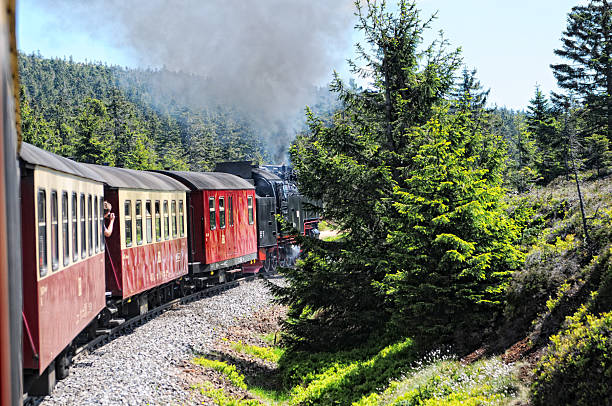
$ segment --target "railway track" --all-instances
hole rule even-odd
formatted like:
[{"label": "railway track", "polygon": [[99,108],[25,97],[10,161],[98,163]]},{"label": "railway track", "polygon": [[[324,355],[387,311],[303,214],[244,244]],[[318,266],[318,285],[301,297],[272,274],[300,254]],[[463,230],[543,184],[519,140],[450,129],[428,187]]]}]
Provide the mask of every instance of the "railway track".
[{"label": "railway track", "polygon": [[[175,299],[156,307],[141,315],[136,316],[129,319],[117,326],[112,328],[107,334],[100,335],[86,343],[81,345],[76,349],[72,360],[75,364],[84,357],[114,340],[119,337],[132,332],[135,328],[144,324],[171,309],[205,298],[213,297],[239,286],[243,283],[253,281],[259,278],[270,278],[272,274],[262,273],[255,275],[244,277],[231,281],[205,288],[192,294]],[[39,405],[45,397],[29,396],[26,392],[23,398],[23,406]]]}]

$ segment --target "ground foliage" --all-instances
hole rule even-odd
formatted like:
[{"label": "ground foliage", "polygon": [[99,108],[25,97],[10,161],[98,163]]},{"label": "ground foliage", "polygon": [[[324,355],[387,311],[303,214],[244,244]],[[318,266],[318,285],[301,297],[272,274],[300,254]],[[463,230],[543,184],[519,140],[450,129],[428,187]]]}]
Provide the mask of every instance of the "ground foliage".
[{"label": "ground foliage", "polygon": [[348,232],[341,241],[309,243],[296,270],[286,270],[291,287],[278,290],[282,302],[290,304],[291,308],[285,328],[288,342],[298,347],[325,348],[363,342],[374,334],[387,338],[413,336],[421,343],[453,343],[468,346],[475,344],[455,334],[460,331],[471,333],[488,324],[500,308],[501,296],[511,271],[520,263],[521,255],[512,245],[519,231],[503,209],[501,184],[505,149],[502,139],[485,130],[479,108],[468,92],[456,90],[454,78],[461,61],[458,50],[449,50],[443,37],[422,49],[422,36],[430,21],[421,20],[414,4],[399,0],[397,13],[390,12],[384,2],[356,3],[359,29],[364,33],[365,44],[356,46],[366,67],[353,66],[355,73],[370,79],[374,85],[364,91],[347,88],[337,76],[332,85],[343,105],[330,126],[308,113],[309,131],[299,136],[291,149],[291,156],[298,174],[300,190],[313,199],[325,202],[323,215]]}]

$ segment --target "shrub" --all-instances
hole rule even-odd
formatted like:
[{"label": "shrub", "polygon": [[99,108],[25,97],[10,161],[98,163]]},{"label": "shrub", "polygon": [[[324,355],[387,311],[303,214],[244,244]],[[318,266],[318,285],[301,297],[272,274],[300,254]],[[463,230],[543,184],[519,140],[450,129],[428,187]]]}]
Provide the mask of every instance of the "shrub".
[{"label": "shrub", "polygon": [[484,359],[468,365],[463,365],[458,360],[444,358],[422,366],[398,381],[392,382],[383,392],[369,394],[353,404],[353,406],[412,405],[446,406],[463,405],[498,405],[507,404],[512,400],[516,400],[520,397],[521,387],[517,373],[518,367],[514,365],[507,365],[498,358]]},{"label": "shrub", "polygon": [[536,378],[532,388],[534,405],[597,405],[612,404],[612,313],[605,313],[598,317],[587,313],[586,307],[583,306],[575,315],[568,319],[569,325],[559,334],[551,338],[551,345],[547,353],[539,363],[536,373]]}]

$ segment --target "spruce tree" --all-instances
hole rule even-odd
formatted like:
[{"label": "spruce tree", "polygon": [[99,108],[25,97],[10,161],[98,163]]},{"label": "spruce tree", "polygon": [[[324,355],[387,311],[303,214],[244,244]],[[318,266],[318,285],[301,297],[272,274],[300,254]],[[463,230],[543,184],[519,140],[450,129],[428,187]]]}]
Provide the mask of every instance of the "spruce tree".
[{"label": "spruce tree", "polygon": [[563,34],[561,49],[555,50],[555,54],[570,61],[565,63],[551,65],[554,74],[560,87],[569,91],[572,95],[579,97],[588,110],[589,122],[589,132],[599,132],[607,135],[608,139],[612,141],[612,5],[606,0],[590,0],[587,4],[573,7],[567,18],[567,27]]},{"label": "spruce tree", "polygon": [[549,182],[566,171],[567,153],[567,141],[560,130],[556,115],[547,98],[543,94],[540,89],[536,87],[535,94],[528,107],[528,111],[526,119],[526,130],[533,135],[537,151],[535,167],[540,176],[541,182],[545,184]]},{"label": "spruce tree", "polygon": [[111,122],[106,107],[103,102],[97,99],[87,99],[81,109],[77,118],[75,129],[76,133],[75,154],[79,161],[87,163],[103,164],[107,165],[114,166],[116,157],[115,152],[116,149],[114,135],[111,129]]},{"label": "spruce tree", "polygon": [[298,174],[300,190],[314,200],[323,202],[323,216],[346,232],[342,240],[331,243],[317,241],[307,243],[297,269],[284,271],[291,284],[276,290],[283,302],[291,305],[286,328],[289,343],[317,349],[357,344],[374,335],[390,337],[418,335],[425,342],[451,342],[454,327],[481,326],[497,309],[504,284],[519,255],[512,248],[515,231],[500,202],[502,173],[505,150],[501,139],[483,131],[482,117],[474,117],[471,109],[460,109],[453,114],[449,113],[455,74],[460,64],[459,51],[447,51],[445,41],[439,41],[421,50],[422,36],[429,22],[422,22],[413,2],[399,0],[396,14],[388,10],[385,2],[356,1],[358,24],[369,46],[357,46],[366,67],[353,66],[355,72],[371,80],[372,86],[365,90],[348,87],[336,76],[332,86],[343,106],[330,125],[308,112],[309,131],[299,136],[291,149],[291,157]]}]

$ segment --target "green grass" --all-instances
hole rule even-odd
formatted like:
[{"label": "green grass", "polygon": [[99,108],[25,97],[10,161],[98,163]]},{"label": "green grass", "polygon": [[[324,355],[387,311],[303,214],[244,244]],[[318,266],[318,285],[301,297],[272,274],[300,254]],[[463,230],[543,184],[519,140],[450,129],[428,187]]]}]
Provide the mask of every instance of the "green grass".
[{"label": "green grass", "polygon": [[[391,379],[396,378],[405,370],[409,369],[409,366],[414,359],[412,339],[406,340],[386,347],[371,356],[355,360],[340,360],[334,361],[332,357],[322,365],[315,354],[311,360],[305,359],[294,373],[302,376],[301,382],[297,383],[291,390],[291,399],[289,405],[326,405],[349,404],[360,399],[364,395],[386,386]],[[354,352],[355,357],[360,355]]]},{"label": "green grass", "polygon": [[239,388],[247,390],[247,386],[244,381],[244,376],[238,372],[234,365],[230,365],[222,361],[212,360],[208,359],[204,357],[198,357],[193,360],[194,364],[200,365],[206,368],[212,369],[217,371],[224,375],[233,385]]},{"label": "green grass", "polygon": [[280,358],[284,351],[282,349],[275,347],[262,347],[243,343],[240,341],[236,342],[230,342],[230,346],[236,351],[241,353],[250,355],[256,358],[272,362],[277,362]]},{"label": "green grass", "polygon": [[285,391],[271,389],[255,386],[249,388],[249,390],[252,394],[261,399],[263,403],[270,405],[283,405],[287,403],[291,398],[289,393]]},{"label": "green grass", "polygon": [[275,341],[277,341],[278,343],[279,337],[279,332],[272,332],[274,333],[263,334],[259,335],[259,339],[260,338],[265,342],[271,345],[275,345]]},{"label": "green grass", "polygon": [[209,398],[212,399],[215,404],[219,406],[259,406],[263,404],[260,401],[252,399],[236,399],[225,393],[224,389],[215,389],[214,385],[210,382],[204,382],[204,383],[197,385],[192,386],[192,389],[196,389],[200,391],[200,393]]}]

